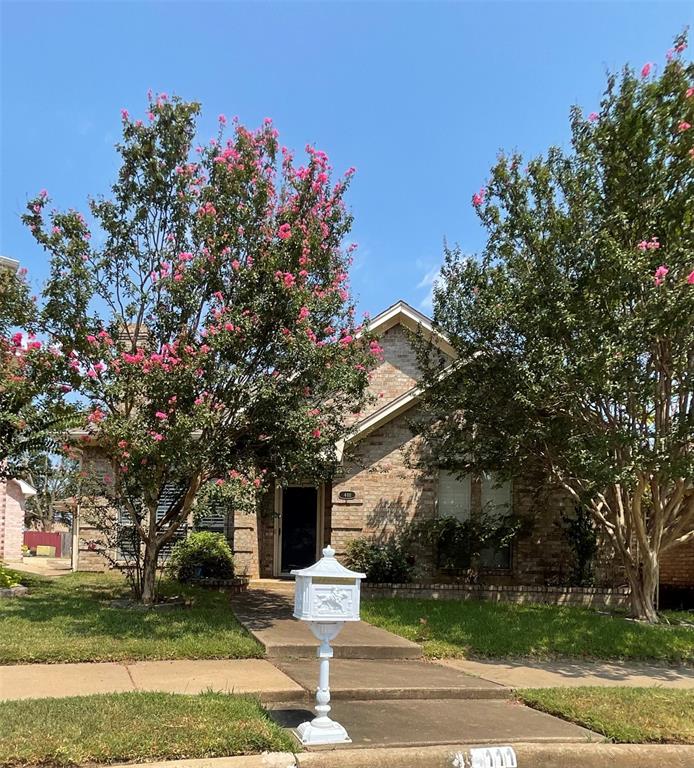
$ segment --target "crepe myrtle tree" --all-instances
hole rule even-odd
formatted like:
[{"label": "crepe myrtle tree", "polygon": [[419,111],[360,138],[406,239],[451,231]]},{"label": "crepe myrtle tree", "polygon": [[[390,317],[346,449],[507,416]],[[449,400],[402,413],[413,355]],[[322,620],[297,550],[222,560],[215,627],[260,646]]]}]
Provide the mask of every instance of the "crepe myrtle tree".
[{"label": "crepe myrtle tree", "polygon": [[65,394],[70,388],[65,379],[65,361],[57,345],[45,344],[37,334],[37,307],[28,287],[25,268],[15,271],[14,267],[0,260],[0,477],[22,476],[27,464],[26,458],[35,450],[49,450],[55,446],[55,432],[67,426],[72,409],[64,400]]},{"label": "crepe myrtle tree", "polygon": [[468,470],[497,469],[509,476],[538,461],[551,478],[588,509],[613,546],[630,585],[633,616],[657,622],[654,601],[661,555],[694,538],[694,128],[694,65],[684,60],[686,38],[678,37],[662,68],[648,62],[639,73],[627,67],[618,75],[610,75],[599,109],[585,117],[577,107],[571,111],[571,149],[556,149],[525,164],[518,154],[500,156],[485,187],[473,196],[473,203],[487,232],[487,245],[477,259],[465,257],[458,248],[447,249],[441,279],[434,294],[434,320],[449,336],[462,361],[452,367],[425,348],[420,356],[426,371],[428,417],[437,424],[426,432],[433,457]]},{"label": "crepe myrtle tree", "polygon": [[329,474],[336,460],[334,446],[344,429],[345,416],[360,409],[365,397],[369,368],[380,349],[357,324],[347,285],[351,247],[342,247],[352,221],[342,200],[353,170],[334,183],[326,154],[307,145],[303,166],[278,141],[278,133],[268,118],[258,130],[248,130],[235,120],[227,138],[226,117],[220,116],[217,137],[193,149],[199,105],[163,95],[150,96],[146,120],[135,120],[122,110],[123,140],[116,146],[122,163],[110,198],[91,201],[94,237],[84,217],[75,211],[48,213],[46,196],[31,199],[24,220],[51,258],[51,273],[45,289],[44,323],[68,355],[74,386],[87,401],[85,444],[96,444],[113,466],[97,480],[100,494],[127,516],[139,539],[143,563],[135,582],[136,593],[146,604],[155,600],[158,554],[191,514],[196,498],[223,500],[250,511],[270,478],[321,477]]}]

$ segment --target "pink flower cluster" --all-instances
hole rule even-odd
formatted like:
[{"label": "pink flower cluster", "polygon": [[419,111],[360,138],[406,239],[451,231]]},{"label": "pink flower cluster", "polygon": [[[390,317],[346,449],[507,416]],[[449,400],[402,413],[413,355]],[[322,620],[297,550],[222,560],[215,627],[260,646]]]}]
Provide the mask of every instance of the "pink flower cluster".
[{"label": "pink flower cluster", "polygon": [[660,248],[660,244],[658,238],[654,236],[650,241],[642,240],[637,244],[637,248],[642,251],[651,250],[656,250]]}]

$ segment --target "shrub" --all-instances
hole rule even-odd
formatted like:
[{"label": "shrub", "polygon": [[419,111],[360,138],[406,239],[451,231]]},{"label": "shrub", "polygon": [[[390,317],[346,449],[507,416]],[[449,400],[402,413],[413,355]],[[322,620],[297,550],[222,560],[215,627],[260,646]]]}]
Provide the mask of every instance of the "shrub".
[{"label": "shrub", "polygon": [[571,586],[592,586],[594,582],[594,563],[598,550],[598,537],[596,527],[591,513],[584,505],[578,504],[574,507],[574,515],[561,514],[561,526],[565,538],[571,548],[572,556],[572,565],[570,577]]},{"label": "shrub", "polygon": [[188,537],[176,543],[167,562],[167,570],[171,576],[180,582],[187,582],[195,578],[218,578],[222,579],[231,578],[234,574],[234,563],[233,554],[227,540],[222,534],[205,531],[192,532]]},{"label": "shrub", "polygon": [[366,539],[354,539],[347,545],[347,556],[351,567],[366,574],[366,580],[373,583],[400,583],[410,581],[414,568],[414,559],[407,552],[402,543],[395,540],[390,540],[382,543]]},{"label": "shrub", "polygon": [[5,567],[0,562],[0,588],[4,589],[8,589],[19,585],[19,582],[16,578],[16,574]]}]

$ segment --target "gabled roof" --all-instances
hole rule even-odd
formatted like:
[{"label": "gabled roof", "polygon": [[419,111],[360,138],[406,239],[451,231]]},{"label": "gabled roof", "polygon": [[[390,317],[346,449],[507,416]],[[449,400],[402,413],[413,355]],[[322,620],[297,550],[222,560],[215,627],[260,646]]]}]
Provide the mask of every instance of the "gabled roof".
[{"label": "gabled roof", "polygon": [[25,498],[29,498],[36,495],[37,491],[32,485],[25,481],[17,478],[14,478],[10,481],[16,483]]},{"label": "gabled roof", "polygon": [[402,300],[399,300],[369,321],[368,325],[369,331],[377,335],[381,335],[394,326],[401,325],[415,333],[420,332],[433,343],[452,358],[457,356],[456,351],[450,343],[446,335],[434,328],[431,319]]},{"label": "gabled roof", "polygon": [[[452,363],[441,372],[440,377],[446,377],[457,364],[457,354],[445,334],[435,329],[430,318],[415,309],[405,302],[400,300],[371,320],[369,330],[378,336],[396,325],[401,324],[413,332],[420,332],[440,349],[452,358]],[[423,395],[423,387],[419,385],[414,386],[355,424],[345,438],[337,444],[338,457],[340,461],[346,444],[355,442],[413,407]]]}]

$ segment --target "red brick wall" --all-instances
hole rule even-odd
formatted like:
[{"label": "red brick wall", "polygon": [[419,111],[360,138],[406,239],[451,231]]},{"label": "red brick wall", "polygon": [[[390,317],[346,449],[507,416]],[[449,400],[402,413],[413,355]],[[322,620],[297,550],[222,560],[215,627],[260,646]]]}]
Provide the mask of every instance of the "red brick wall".
[{"label": "red brick wall", "polygon": [[672,549],[667,552],[661,557],[660,570],[660,584],[663,586],[679,586],[694,587],[694,541],[691,541]]}]

